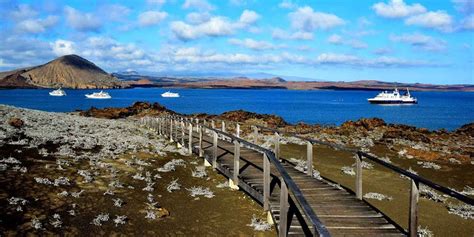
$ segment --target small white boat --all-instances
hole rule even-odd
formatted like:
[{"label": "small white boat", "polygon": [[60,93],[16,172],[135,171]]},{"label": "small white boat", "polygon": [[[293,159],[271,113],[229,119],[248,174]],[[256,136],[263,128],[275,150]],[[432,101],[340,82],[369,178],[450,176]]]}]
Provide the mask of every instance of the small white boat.
[{"label": "small white boat", "polygon": [[393,92],[389,93],[388,91],[384,91],[380,93],[375,97],[373,98],[369,98],[368,101],[373,104],[417,104],[417,98],[411,96],[410,91],[409,93],[408,87],[406,93],[402,95],[398,90],[396,87]]},{"label": "small white boat", "polygon": [[112,98],[107,92],[99,91],[101,92],[97,92],[90,94],[86,94],[85,96],[90,99],[110,99]]},{"label": "small white boat", "polygon": [[50,96],[66,96],[66,92],[60,88],[56,90],[54,90],[50,92],[49,93]]},{"label": "small white boat", "polygon": [[174,98],[180,97],[179,93],[175,93],[168,91],[160,95],[163,97],[167,97]]}]

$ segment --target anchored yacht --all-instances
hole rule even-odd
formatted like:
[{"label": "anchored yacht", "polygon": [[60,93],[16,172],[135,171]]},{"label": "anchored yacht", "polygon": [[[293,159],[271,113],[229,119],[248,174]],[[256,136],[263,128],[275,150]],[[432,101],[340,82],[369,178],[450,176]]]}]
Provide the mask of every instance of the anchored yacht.
[{"label": "anchored yacht", "polygon": [[66,96],[66,92],[60,88],[56,90],[54,90],[50,92],[49,93],[50,96]]},{"label": "anchored yacht", "polygon": [[163,97],[167,97],[174,98],[180,97],[179,93],[175,93],[168,91],[160,95]]},{"label": "anchored yacht", "polygon": [[373,104],[417,104],[417,99],[414,97],[412,97],[408,89],[408,87],[406,93],[402,95],[398,90],[397,88],[392,92],[384,91],[380,93],[375,97],[373,98],[369,98],[368,101]]},{"label": "anchored yacht", "polygon": [[84,95],[88,98],[93,99],[110,99],[112,98],[107,92],[99,91],[101,92],[97,92],[90,94],[88,94]]}]

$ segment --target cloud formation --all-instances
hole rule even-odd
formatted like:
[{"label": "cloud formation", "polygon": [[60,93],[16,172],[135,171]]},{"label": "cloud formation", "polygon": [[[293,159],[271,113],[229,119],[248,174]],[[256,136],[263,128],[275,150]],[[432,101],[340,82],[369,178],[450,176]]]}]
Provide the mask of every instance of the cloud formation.
[{"label": "cloud formation", "polygon": [[406,4],[403,0],[390,0],[389,3],[380,2],[373,5],[372,8],[376,13],[378,15],[382,17],[389,18],[402,18],[418,14],[423,13],[427,11],[425,7],[420,4],[416,3],[411,5]]},{"label": "cloud formation", "polygon": [[394,42],[400,42],[410,44],[413,48],[428,51],[441,51],[445,50],[447,46],[447,42],[442,40],[434,39],[433,37],[421,34],[422,33],[414,33],[412,34],[405,34],[397,36],[398,35],[392,35],[390,36],[390,40]]},{"label": "cloud formation", "polygon": [[138,24],[141,26],[149,26],[156,25],[162,22],[168,15],[166,12],[158,11],[145,11],[147,12],[140,13],[138,17]]},{"label": "cloud formation", "polygon": [[301,31],[308,32],[312,32],[319,29],[325,30],[340,26],[345,24],[345,21],[336,15],[322,12],[316,12],[308,6],[298,8],[296,11],[290,13],[289,16],[291,22],[291,26],[295,29]]},{"label": "cloud formation", "polygon": [[102,24],[100,20],[95,16],[91,13],[83,13],[67,5],[64,9],[66,20],[69,25],[69,26],[78,31],[85,31],[83,32],[89,31],[98,32],[102,26]]}]

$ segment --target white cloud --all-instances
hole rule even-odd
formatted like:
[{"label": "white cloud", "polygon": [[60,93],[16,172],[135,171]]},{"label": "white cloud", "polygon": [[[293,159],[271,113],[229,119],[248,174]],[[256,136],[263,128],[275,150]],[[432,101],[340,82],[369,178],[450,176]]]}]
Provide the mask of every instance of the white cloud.
[{"label": "white cloud", "polygon": [[380,2],[373,5],[372,8],[376,13],[378,15],[387,18],[402,18],[426,12],[426,8],[420,4],[416,3],[411,5],[407,5],[403,0],[390,0],[388,4],[383,2]]},{"label": "white cloud", "polygon": [[420,26],[422,27],[434,29],[444,32],[448,32],[452,31],[452,25],[453,21],[451,16],[444,11],[432,11],[413,16],[410,17],[405,20],[405,24],[410,25]]},{"label": "white cloud", "polygon": [[300,31],[311,32],[315,30],[320,29],[327,30],[345,24],[345,21],[333,14],[326,13],[320,12],[316,12],[308,6],[298,8],[296,11],[290,13],[289,16],[291,22],[291,26],[295,29]]},{"label": "white cloud", "polygon": [[43,19],[29,19],[21,21],[17,24],[16,29],[18,31],[26,33],[40,33],[44,32],[49,28],[53,26],[57,23],[59,18],[56,16],[48,16],[47,18]]},{"label": "white cloud", "polygon": [[36,16],[38,15],[38,12],[31,7],[30,5],[26,4],[21,4],[17,6],[16,7],[10,14],[12,18],[18,20],[35,17]]},{"label": "white cloud", "polygon": [[140,26],[150,26],[158,24],[164,20],[168,15],[166,12],[158,11],[147,11],[140,14],[139,14],[138,18],[138,22]]},{"label": "white cloud", "polygon": [[53,43],[51,43],[51,47],[53,52],[56,56],[61,56],[65,55],[74,54],[76,51],[74,47],[76,47],[75,46],[74,42],[60,39],[58,40],[57,40]]},{"label": "white cloud", "polygon": [[431,66],[443,66],[441,65],[421,60],[407,60],[398,58],[383,56],[371,59],[367,59],[361,58],[355,55],[346,54],[328,53],[322,53],[317,57],[316,62],[323,65],[343,65],[347,66],[368,67],[380,68],[389,67],[408,67]]},{"label": "white cloud", "polygon": [[127,7],[119,4],[111,4],[107,5],[104,5],[99,8],[99,11],[102,12],[107,13],[103,15],[106,19],[114,21],[125,21],[125,18],[129,15],[131,11],[132,10]]},{"label": "white cloud", "polygon": [[249,49],[256,50],[267,50],[281,48],[285,46],[281,45],[276,46],[271,43],[267,41],[258,41],[253,39],[247,38],[243,40],[232,38],[234,39],[229,39],[229,43],[235,45],[244,47]]},{"label": "white cloud", "polygon": [[74,29],[80,31],[95,31],[95,32],[99,31],[102,25],[101,21],[95,16],[93,14],[89,13],[83,13],[67,5],[64,9],[66,16],[67,23]]},{"label": "white cloud", "polygon": [[197,9],[203,11],[211,11],[215,9],[215,7],[206,0],[186,0],[183,5],[183,8],[188,9],[192,8]]},{"label": "white cloud", "polygon": [[[251,11],[245,10],[241,15],[238,21],[234,22],[231,21],[227,18],[219,16],[213,16],[205,21],[201,22],[198,21],[193,23],[193,25],[181,21],[177,21],[171,22],[170,26],[171,30],[176,37],[182,40],[191,40],[207,36],[212,37],[226,36],[234,34],[236,30],[249,28],[259,17],[256,13]],[[190,20],[196,20],[192,16]]]},{"label": "white cloud", "polygon": [[327,40],[329,43],[337,45],[347,45],[355,49],[360,49],[367,48],[368,46],[367,44],[359,40],[355,39],[350,40],[342,39],[344,38],[337,34],[332,34],[334,35],[329,36]]},{"label": "white cloud", "polygon": [[390,48],[386,47],[380,47],[382,48],[378,48],[372,52],[375,54],[382,55],[390,54],[394,51]]},{"label": "white cloud", "polygon": [[393,35],[390,36],[390,40],[396,42],[401,42],[410,44],[413,48],[429,51],[442,51],[446,49],[447,45],[446,41],[434,39],[433,37],[425,35],[418,33],[414,33],[412,34],[404,34],[399,36]]},{"label": "white cloud", "polygon": [[186,17],[187,22],[191,23],[192,24],[199,24],[203,23],[207,21],[211,18],[211,15],[209,13],[205,12],[204,13],[198,12],[191,12],[193,13],[189,13]]},{"label": "white cloud", "polygon": [[240,17],[239,22],[245,25],[250,25],[255,23],[260,17],[256,12],[249,10],[244,10]]},{"label": "white cloud", "polygon": [[298,31],[291,33],[279,28],[275,28],[272,32],[272,37],[273,39],[282,40],[312,40],[313,38],[313,33],[311,32]]},{"label": "white cloud", "polygon": [[280,8],[289,9],[293,9],[297,7],[297,5],[296,4],[291,1],[293,0],[283,0],[283,1],[278,4],[278,5]]}]

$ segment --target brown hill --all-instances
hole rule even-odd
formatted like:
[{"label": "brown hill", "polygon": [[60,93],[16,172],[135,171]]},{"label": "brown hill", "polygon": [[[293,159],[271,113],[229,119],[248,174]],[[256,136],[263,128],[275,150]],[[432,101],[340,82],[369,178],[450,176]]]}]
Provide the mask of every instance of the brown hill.
[{"label": "brown hill", "polygon": [[80,89],[93,88],[114,88],[123,87],[122,83],[116,78],[110,75],[100,68],[91,62],[77,55],[66,55],[49,62],[45,64],[27,69],[12,71],[12,73],[2,73],[3,77],[0,80],[0,87],[38,87],[53,88],[60,87]]}]

